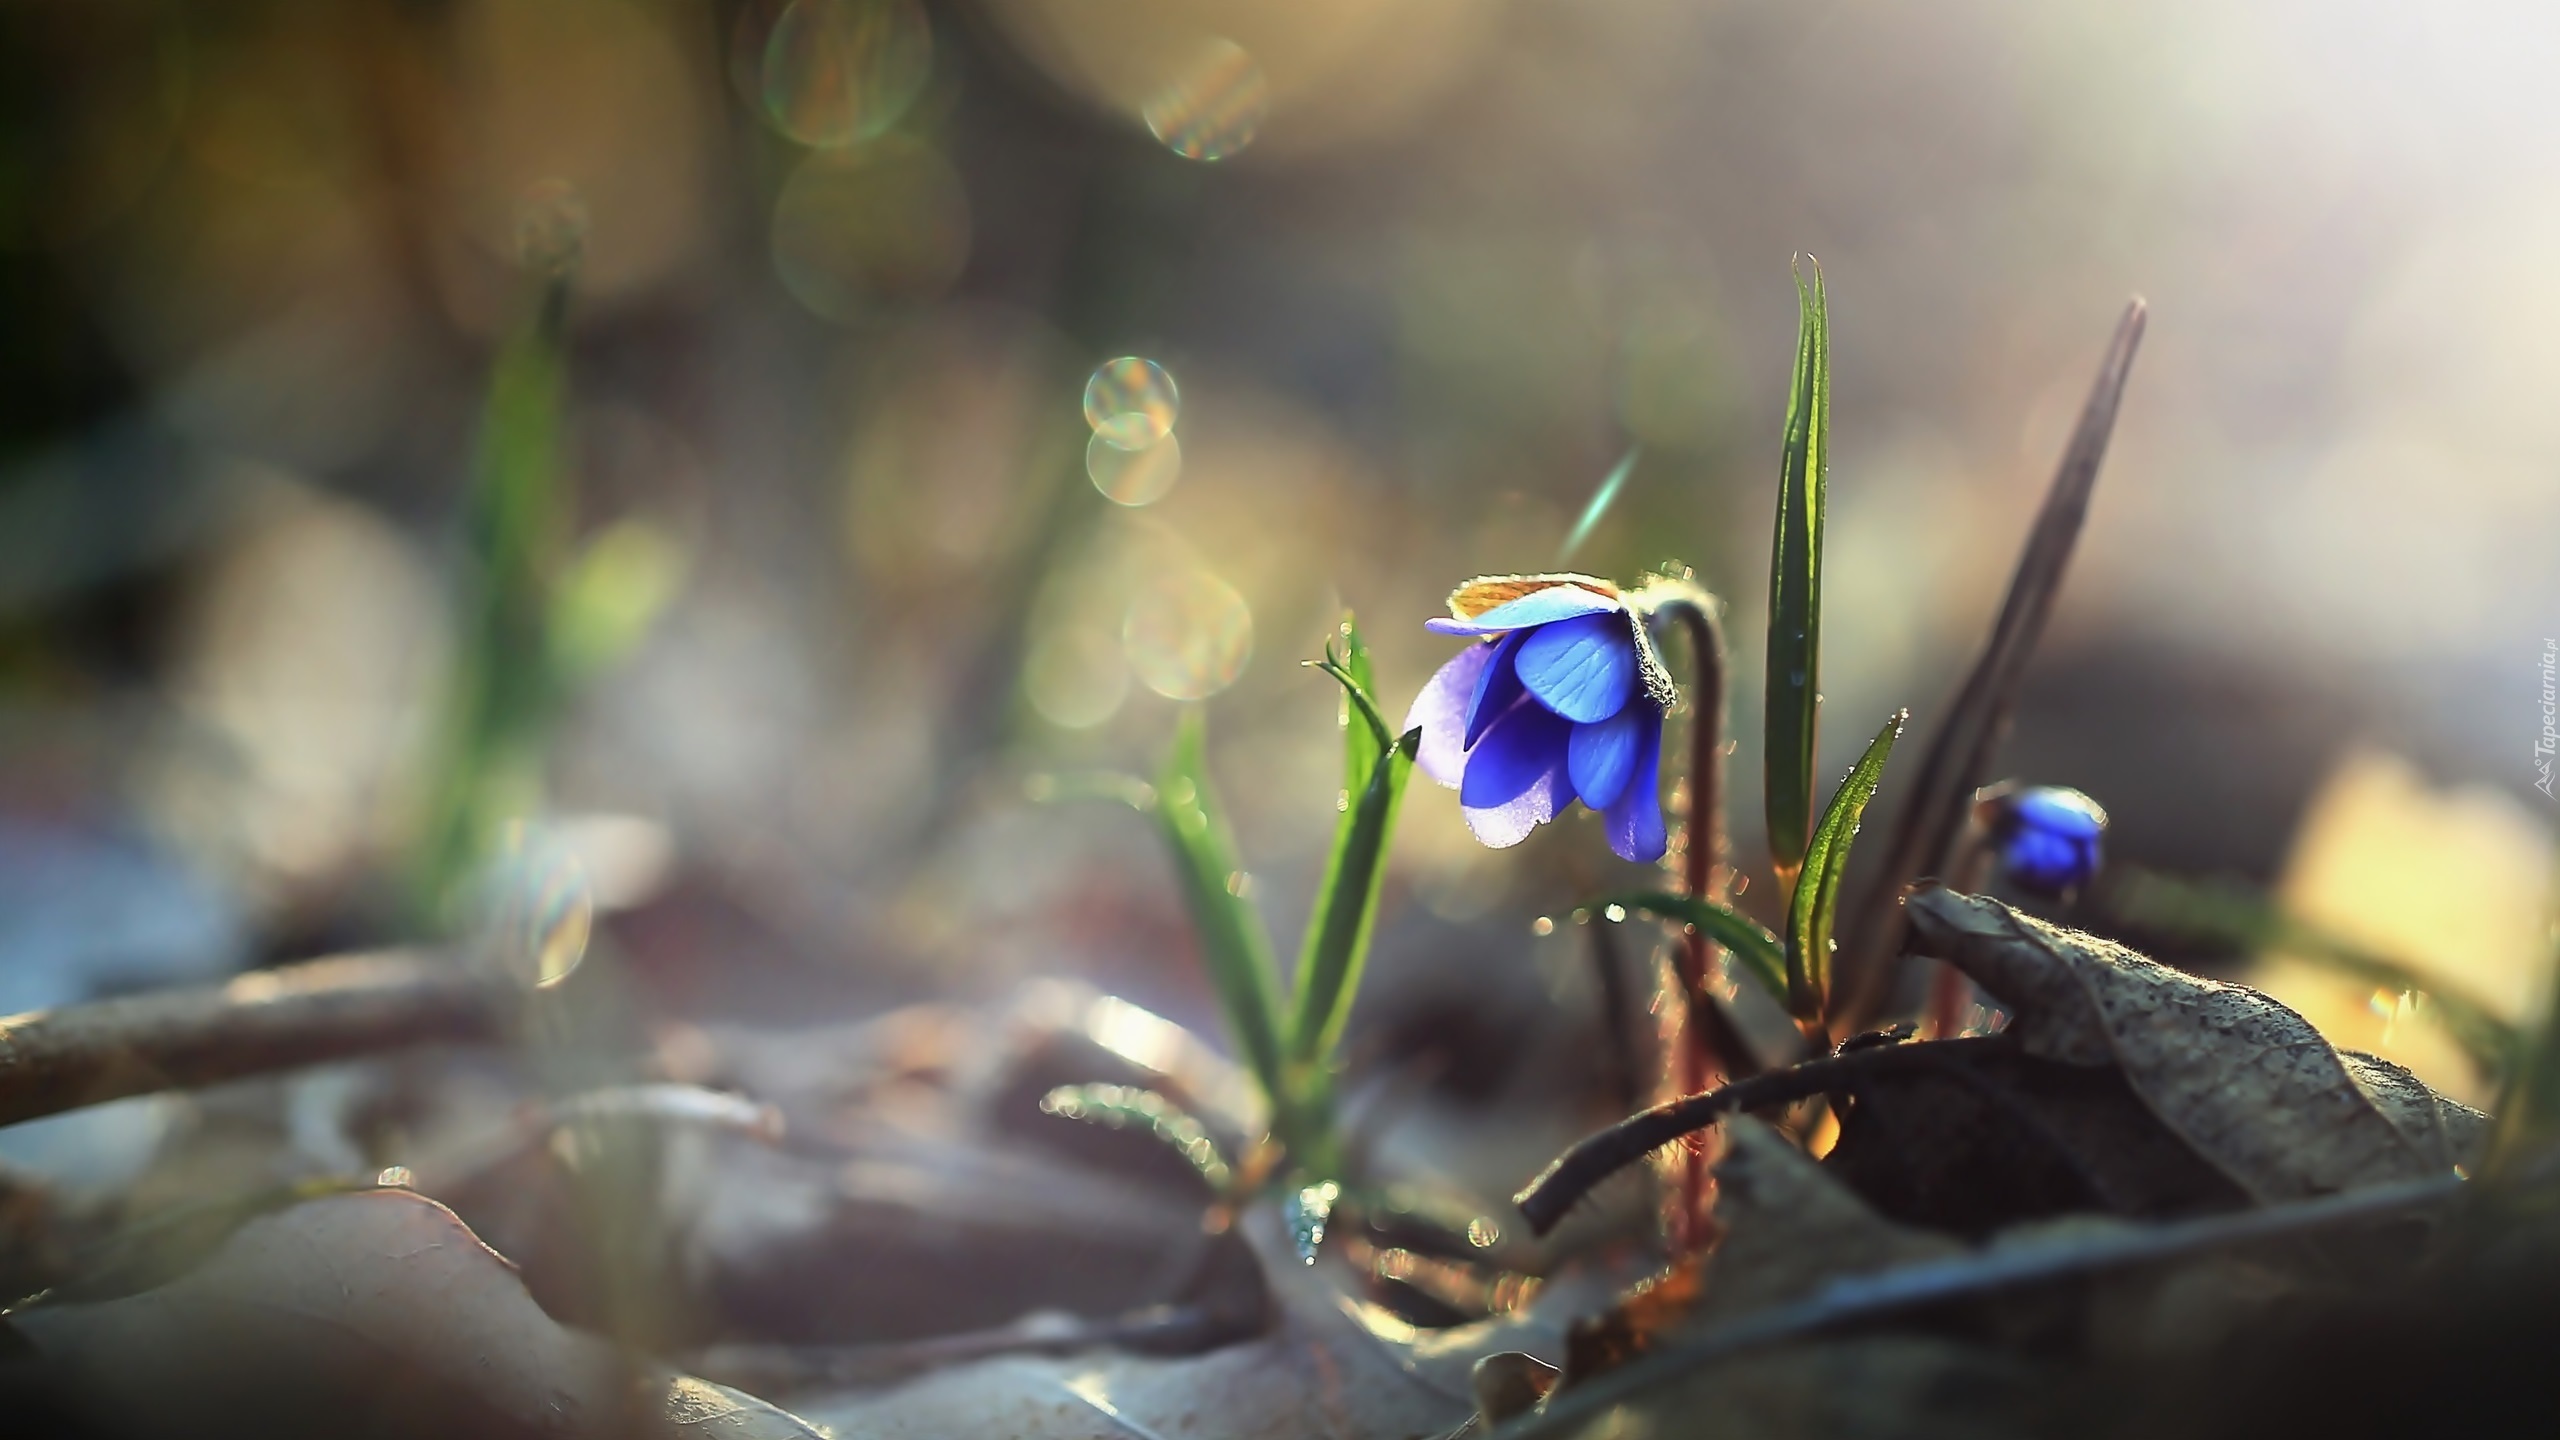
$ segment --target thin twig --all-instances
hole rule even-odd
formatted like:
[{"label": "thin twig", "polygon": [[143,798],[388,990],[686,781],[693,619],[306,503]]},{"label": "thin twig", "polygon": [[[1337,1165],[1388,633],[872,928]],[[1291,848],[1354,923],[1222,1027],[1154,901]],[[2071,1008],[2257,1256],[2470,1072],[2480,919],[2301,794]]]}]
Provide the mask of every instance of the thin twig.
[{"label": "thin twig", "polygon": [[1734,1354],[1938,1306],[2064,1279],[2164,1261],[2261,1241],[2293,1238],[2432,1206],[2456,1197],[2468,1182],[2450,1174],[2342,1193],[2285,1206],[2004,1247],[1836,1279],[1802,1300],[1758,1312],[1557,1395],[1545,1408],[1495,1432],[1491,1440],[1519,1440],[1574,1431],[1597,1413],[1631,1400],[1655,1384]]},{"label": "thin twig", "polygon": [[1934,737],[1913,784],[1884,862],[1845,934],[1846,946],[1836,961],[1835,1032],[1854,1033],[1871,1025],[1887,1003],[1905,926],[1899,901],[1908,885],[1928,874],[1943,874],[1966,818],[1972,793],[1983,784],[2005,736],[2027,665],[2053,607],[2086,513],[2146,322],[2147,306],[2137,297],[2124,311],[2015,571],[1992,634]]},{"label": "thin twig", "polygon": [[388,952],[328,959],[245,974],[220,987],[155,993],[0,1018],[0,1125],[33,1119],[132,1095],[205,1084],[421,1044],[493,1040],[504,1036],[523,993],[505,978],[424,953]]},{"label": "thin twig", "polygon": [[1849,1082],[1891,1071],[1936,1067],[1957,1058],[1947,1047],[1977,1048],[2015,1044],[2006,1036],[1986,1036],[1925,1043],[1867,1046],[1737,1081],[1718,1089],[1666,1102],[1583,1139],[1561,1155],[1513,1199],[1536,1235],[1546,1235],[1571,1207],[1603,1181],[1661,1147],[1736,1112],[1790,1103],[1844,1087]]}]

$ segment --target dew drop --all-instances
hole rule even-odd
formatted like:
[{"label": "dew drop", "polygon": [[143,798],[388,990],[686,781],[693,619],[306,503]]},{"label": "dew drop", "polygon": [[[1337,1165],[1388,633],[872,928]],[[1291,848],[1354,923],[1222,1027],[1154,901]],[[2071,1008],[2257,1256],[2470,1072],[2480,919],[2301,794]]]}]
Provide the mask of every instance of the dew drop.
[{"label": "dew drop", "polygon": [[393,1165],[381,1170],[375,1178],[375,1187],[385,1189],[414,1189],[414,1174],[407,1166]]},{"label": "dew drop", "polygon": [[1622,922],[1627,918],[1627,910],[1621,905],[1613,903],[1604,907],[1603,914],[1605,919],[1613,923]]},{"label": "dew drop", "polygon": [[1499,1226],[1491,1217],[1477,1216],[1469,1221],[1465,1232],[1466,1238],[1470,1245],[1480,1249],[1488,1249],[1498,1243],[1501,1234]]},{"label": "dew drop", "polygon": [[1556,924],[1551,916],[1538,916],[1532,923],[1530,928],[1533,935],[1543,937],[1553,934]]},{"label": "dew drop", "polygon": [[1180,403],[1178,388],[1169,373],[1154,361],[1133,355],[1107,361],[1091,374],[1082,399],[1085,416],[1096,436],[1108,445],[1125,450],[1144,450],[1169,436],[1178,418]]},{"label": "dew drop", "polygon": [[930,24],[916,0],[794,0],[775,23],[766,41],[761,70],[763,104],[768,118],[786,137],[814,147],[838,147],[878,136],[896,124],[923,90],[932,68],[933,44]]},{"label": "dew drop", "polygon": [[1222,37],[1206,41],[1175,78],[1142,104],[1141,114],[1151,134],[1174,153],[1196,161],[1215,162],[1240,152],[1254,141],[1269,111],[1269,84],[1261,68],[1243,47]]},{"label": "dew drop", "polygon": [[1087,443],[1086,462],[1088,477],[1099,492],[1117,504],[1133,508],[1146,506],[1164,497],[1180,477],[1182,454],[1178,437],[1168,432],[1151,444],[1135,449],[1123,447],[1098,430]]}]

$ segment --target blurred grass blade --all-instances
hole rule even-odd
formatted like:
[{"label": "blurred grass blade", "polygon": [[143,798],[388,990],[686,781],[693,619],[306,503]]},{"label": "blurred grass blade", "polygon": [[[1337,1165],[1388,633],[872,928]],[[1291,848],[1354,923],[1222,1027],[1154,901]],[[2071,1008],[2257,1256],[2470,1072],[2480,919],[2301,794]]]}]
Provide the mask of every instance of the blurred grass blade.
[{"label": "blurred grass blade", "polygon": [[1232,1165],[1196,1116],[1154,1090],[1110,1084],[1086,1084],[1057,1087],[1046,1093],[1038,1104],[1043,1113],[1115,1129],[1140,1131],[1155,1138],[1186,1160],[1213,1191],[1223,1193],[1234,1178]]},{"label": "blurred grass blade", "polygon": [[1699,897],[1661,892],[1643,892],[1610,897],[1582,907],[1587,911],[1614,905],[1672,923],[1693,926],[1728,951],[1773,999],[1784,1005],[1787,993],[1783,946],[1779,938],[1729,907]]},{"label": "blurred grass blade", "polygon": [[[1288,1059],[1301,1072],[1325,1069],[1339,1040],[1369,949],[1393,826],[1420,739],[1420,730],[1408,731],[1382,754],[1375,753],[1368,778],[1341,816],[1314,902],[1297,965],[1295,1015],[1289,1035]],[[1356,696],[1347,674],[1335,675]]]},{"label": "blurred grass blade", "polygon": [[1766,655],[1764,755],[1764,810],[1773,862],[1783,884],[1790,882],[1803,862],[1810,836],[1818,704],[1821,560],[1827,481],[1829,386],[1826,300],[1819,265],[1810,256],[1799,256],[1796,271],[1800,325],[1784,439],[1781,482],[1773,539]]},{"label": "blurred grass blade", "polygon": [[543,288],[536,311],[502,347],[492,368],[474,464],[474,483],[466,514],[467,569],[460,588],[459,645],[417,864],[419,899],[431,911],[444,904],[486,846],[503,811],[528,806],[536,744],[560,689],[553,664],[548,574],[568,515],[562,471],[567,279],[556,275]]},{"label": "blurred grass blade", "polygon": [[1222,817],[1216,810],[1205,767],[1205,724],[1197,707],[1187,709],[1156,785],[1155,813],[1168,844],[1205,967],[1241,1056],[1267,1094],[1284,1145],[1294,1138],[1275,1017],[1275,968],[1268,939],[1252,903],[1242,895],[1244,876]]},{"label": "blurred grass blade", "polygon": [[2418,1013],[2432,1015],[2485,1077],[2510,1075],[2525,1043],[2518,1030],[2477,998],[2446,984],[2422,967],[2364,949],[2293,918],[2262,897],[2237,884],[2193,882],[2142,870],[2125,870],[2111,877],[2105,896],[2107,911],[2121,922],[2188,939],[2222,944],[2259,954],[2281,954],[2379,988],[2424,994],[2428,1002]]},{"label": "blurred grass blade", "polygon": [[1819,1021],[1824,1014],[1829,983],[1834,913],[1847,861],[1865,809],[1875,793],[1895,743],[1907,721],[1909,712],[1898,709],[1879,731],[1836,790],[1815,829],[1789,907],[1787,946],[1788,1007],[1800,1020]]},{"label": "blurred grass blade", "polygon": [[2147,318],[2145,303],[2135,298],[2123,313],[2022,554],[1991,635],[1925,752],[1886,856],[1872,887],[1855,907],[1848,952],[1841,960],[1844,1030],[1863,1029],[1881,1015],[1902,936],[1901,895],[1914,880],[1943,871],[1962,832],[1975,790],[1987,783],[2027,666],[2057,597],[2101,467]]},{"label": "blurred grass blade", "polygon": [[1587,504],[1558,552],[1556,563],[1560,568],[1570,560],[1613,506],[1639,461],[1641,446],[1630,448],[1604,479]]}]

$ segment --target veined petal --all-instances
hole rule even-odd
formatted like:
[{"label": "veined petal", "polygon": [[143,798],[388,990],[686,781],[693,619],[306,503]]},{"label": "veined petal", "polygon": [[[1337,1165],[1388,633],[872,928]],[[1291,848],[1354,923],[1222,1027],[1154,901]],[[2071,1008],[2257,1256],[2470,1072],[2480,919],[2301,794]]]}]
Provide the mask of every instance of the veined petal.
[{"label": "veined petal", "polygon": [[1568,619],[1621,610],[1620,601],[1574,584],[1555,584],[1487,610],[1471,619],[1435,618],[1425,621],[1427,630],[1450,635],[1484,635],[1534,627]]},{"label": "veined petal", "polygon": [[1572,803],[1575,795],[1567,772],[1566,753],[1570,733],[1568,723],[1535,705],[1518,705],[1502,715],[1469,756],[1460,789],[1462,814],[1480,842],[1496,849],[1518,844],[1535,828]]},{"label": "veined petal", "polygon": [[1523,684],[1540,703],[1567,719],[1582,724],[1605,720],[1619,713],[1634,692],[1638,669],[1632,619],[1620,610],[1607,613],[1584,615],[1547,624],[1528,635],[1513,666]]},{"label": "veined petal", "polygon": [[1583,804],[1595,810],[1605,809],[1623,794],[1634,772],[1646,726],[1659,730],[1659,713],[1646,703],[1629,703],[1608,720],[1573,726],[1568,746],[1568,774]]},{"label": "veined petal", "polygon": [[1458,786],[1465,762],[1467,717],[1498,646],[1487,643],[1471,643],[1440,668],[1416,697],[1404,721],[1404,728],[1422,730],[1416,762],[1422,771],[1447,788]]},{"label": "veined petal", "polygon": [[1492,661],[1482,673],[1465,721],[1463,744],[1469,749],[1478,743],[1487,729],[1523,695],[1524,691],[1516,670],[1516,659],[1528,632],[1513,632],[1494,644]]},{"label": "veined petal", "polygon": [[1642,714],[1632,772],[1623,792],[1602,811],[1610,848],[1623,859],[1645,864],[1661,859],[1668,845],[1659,800],[1659,774],[1662,716],[1648,701],[1630,704],[1626,710]]}]

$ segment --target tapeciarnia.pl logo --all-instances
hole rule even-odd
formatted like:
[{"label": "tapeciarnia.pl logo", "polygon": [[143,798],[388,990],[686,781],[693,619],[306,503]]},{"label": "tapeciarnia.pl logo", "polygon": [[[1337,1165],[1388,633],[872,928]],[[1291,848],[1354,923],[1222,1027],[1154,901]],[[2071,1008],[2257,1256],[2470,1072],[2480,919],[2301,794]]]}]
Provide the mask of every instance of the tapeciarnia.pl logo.
[{"label": "tapeciarnia.pl logo", "polygon": [[2560,751],[2560,639],[2546,638],[2539,663],[2541,681],[2540,700],[2540,731],[2534,746],[2535,767],[2537,772],[2535,787],[2548,797],[2554,797],[2554,769],[2555,751]]}]

